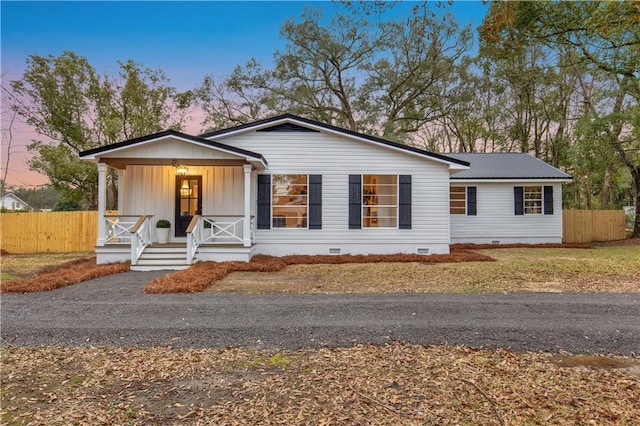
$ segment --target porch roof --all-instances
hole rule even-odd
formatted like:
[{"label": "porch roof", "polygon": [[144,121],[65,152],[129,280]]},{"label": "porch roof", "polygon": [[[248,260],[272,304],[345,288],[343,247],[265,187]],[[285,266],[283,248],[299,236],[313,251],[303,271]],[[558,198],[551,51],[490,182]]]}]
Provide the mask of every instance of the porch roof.
[{"label": "porch roof", "polygon": [[[206,158],[200,155],[190,156],[182,154],[177,150],[172,150],[168,145],[189,144],[204,150],[211,150],[217,154],[207,158],[212,161],[239,161],[247,162],[259,169],[267,168],[267,161],[261,154],[173,130],[166,130],[157,133],[112,144],[80,152],[79,157],[84,160],[119,164],[134,164],[139,163],[152,164],[170,164],[175,161],[193,164]],[[135,153],[135,158],[131,158],[131,153],[137,148],[144,148],[153,145],[164,146],[164,150],[139,151]]]}]

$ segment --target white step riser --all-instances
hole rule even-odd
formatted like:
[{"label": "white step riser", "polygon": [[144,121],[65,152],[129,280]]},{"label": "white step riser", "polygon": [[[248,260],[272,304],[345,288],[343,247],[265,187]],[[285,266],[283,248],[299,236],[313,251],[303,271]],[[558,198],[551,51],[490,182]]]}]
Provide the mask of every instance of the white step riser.
[{"label": "white step riser", "polygon": [[156,271],[161,270],[174,271],[187,269],[190,265],[167,265],[163,266],[159,265],[135,265],[130,267],[130,270],[135,271]]},{"label": "white step riser", "polygon": [[145,251],[140,257],[141,261],[143,259],[183,259],[186,263],[186,253],[148,253]]},{"label": "white step riser", "polygon": [[192,265],[188,265],[183,262],[182,263],[174,262],[143,262],[133,266],[138,266],[159,267],[163,267],[165,266],[170,267],[183,266],[187,267]]},{"label": "white step riser", "polygon": [[149,246],[144,249],[145,253],[186,253],[186,248],[166,247],[159,247]]},{"label": "white step riser", "polygon": [[139,265],[187,265],[186,259],[139,259],[137,263]]}]

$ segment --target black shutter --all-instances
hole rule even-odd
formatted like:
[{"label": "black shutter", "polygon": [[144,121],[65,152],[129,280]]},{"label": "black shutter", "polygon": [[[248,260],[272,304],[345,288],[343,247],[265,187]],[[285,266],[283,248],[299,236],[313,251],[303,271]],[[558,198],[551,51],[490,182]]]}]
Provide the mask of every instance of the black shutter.
[{"label": "black shutter", "polygon": [[547,215],[552,215],[553,213],[553,187],[551,186],[544,186],[543,202],[544,204],[544,214]]},{"label": "black shutter", "polygon": [[476,187],[471,186],[467,186],[467,215],[477,215],[477,191]]},{"label": "black shutter", "polygon": [[309,175],[308,180],[308,229],[322,229],[322,175]]},{"label": "black shutter", "polygon": [[521,186],[515,186],[514,189],[515,214],[516,215],[524,215],[524,194],[523,187]]},{"label": "black shutter", "polygon": [[257,229],[271,229],[271,175],[259,174],[258,177],[258,183],[257,214]]},{"label": "black shutter", "polygon": [[412,203],[412,179],[411,175],[399,175],[399,204],[398,221],[399,229],[411,229]]},{"label": "black shutter", "polygon": [[361,175],[349,175],[349,229],[361,229],[362,225],[362,182]]}]

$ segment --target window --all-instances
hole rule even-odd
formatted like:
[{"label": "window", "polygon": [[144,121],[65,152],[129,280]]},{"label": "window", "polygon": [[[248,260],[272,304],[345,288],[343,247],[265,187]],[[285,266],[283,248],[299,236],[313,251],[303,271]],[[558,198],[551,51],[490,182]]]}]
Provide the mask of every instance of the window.
[{"label": "window", "polygon": [[374,228],[378,227],[391,228],[397,227],[398,197],[398,179],[397,175],[363,175],[362,180],[362,222],[364,228]]},{"label": "window", "polygon": [[514,186],[515,215],[538,215],[542,214],[547,215],[554,215],[554,190],[553,186]]},{"label": "window", "polygon": [[461,214],[463,215],[467,213],[466,208],[466,187],[462,186],[450,186],[450,214]]},{"label": "window", "polygon": [[543,204],[542,187],[540,186],[524,186],[524,214],[542,214],[543,210],[542,209]]},{"label": "window", "polygon": [[308,175],[272,175],[272,228],[307,228],[308,202]]},{"label": "window", "polygon": [[474,186],[450,186],[450,214],[476,216],[477,214],[477,188]]}]

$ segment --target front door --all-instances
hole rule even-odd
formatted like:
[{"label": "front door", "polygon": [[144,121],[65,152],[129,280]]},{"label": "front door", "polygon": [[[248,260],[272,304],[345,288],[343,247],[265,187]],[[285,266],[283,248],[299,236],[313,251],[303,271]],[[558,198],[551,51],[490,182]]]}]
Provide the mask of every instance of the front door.
[{"label": "front door", "polygon": [[175,205],[175,237],[186,237],[186,231],[193,216],[201,214],[202,206],[202,176],[176,176]]}]

